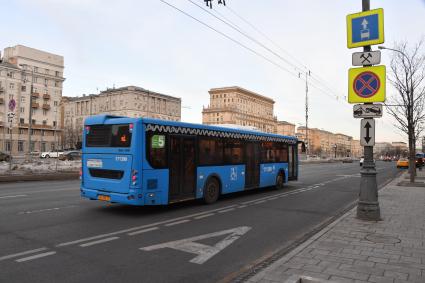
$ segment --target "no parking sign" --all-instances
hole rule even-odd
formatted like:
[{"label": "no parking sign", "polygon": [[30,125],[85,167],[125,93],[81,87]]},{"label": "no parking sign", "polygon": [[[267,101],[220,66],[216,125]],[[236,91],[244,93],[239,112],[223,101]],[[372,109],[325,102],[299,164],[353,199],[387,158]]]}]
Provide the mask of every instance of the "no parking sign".
[{"label": "no parking sign", "polygon": [[365,103],[380,102],[384,102],[386,97],[386,70],[385,66],[372,66],[374,67],[353,68],[349,69],[349,80],[348,103]]}]

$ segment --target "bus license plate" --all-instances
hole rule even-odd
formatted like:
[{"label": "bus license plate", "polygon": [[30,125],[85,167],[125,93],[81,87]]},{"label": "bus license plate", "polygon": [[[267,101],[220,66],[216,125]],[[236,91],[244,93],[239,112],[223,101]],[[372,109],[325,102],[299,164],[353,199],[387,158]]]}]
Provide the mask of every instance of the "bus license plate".
[{"label": "bus license plate", "polygon": [[98,195],[98,200],[105,201],[110,201],[110,196],[102,195]]},{"label": "bus license plate", "polygon": [[102,160],[98,159],[88,159],[87,162],[87,167],[96,168],[102,168],[103,164]]}]

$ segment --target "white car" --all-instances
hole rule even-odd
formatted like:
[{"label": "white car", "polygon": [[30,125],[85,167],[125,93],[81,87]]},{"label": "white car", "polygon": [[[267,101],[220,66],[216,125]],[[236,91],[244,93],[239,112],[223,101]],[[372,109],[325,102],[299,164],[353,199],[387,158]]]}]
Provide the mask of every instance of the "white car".
[{"label": "white car", "polygon": [[63,152],[61,151],[49,151],[47,152],[42,152],[40,155],[41,158],[57,158],[62,155],[63,155]]}]

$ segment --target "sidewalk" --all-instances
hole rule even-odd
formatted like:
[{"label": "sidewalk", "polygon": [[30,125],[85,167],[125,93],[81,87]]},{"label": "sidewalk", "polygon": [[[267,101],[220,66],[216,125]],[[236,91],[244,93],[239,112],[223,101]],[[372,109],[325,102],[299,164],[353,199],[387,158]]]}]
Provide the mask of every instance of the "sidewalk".
[{"label": "sidewalk", "polygon": [[[394,180],[383,189],[379,191],[379,198],[382,221],[376,222],[363,221],[356,219],[356,207],[304,243],[256,275],[246,281],[250,283],[263,282],[267,283],[340,282],[383,282],[387,283],[398,282],[425,282],[425,183],[421,186],[409,187],[405,186],[407,180],[404,175]],[[425,170],[418,172],[418,183],[425,181]],[[401,181],[404,186],[397,186]]]}]

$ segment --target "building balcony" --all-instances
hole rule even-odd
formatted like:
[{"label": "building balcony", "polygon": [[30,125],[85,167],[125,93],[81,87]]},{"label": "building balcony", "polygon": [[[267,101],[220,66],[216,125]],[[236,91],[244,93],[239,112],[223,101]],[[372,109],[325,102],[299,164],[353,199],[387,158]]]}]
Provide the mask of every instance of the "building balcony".
[{"label": "building balcony", "polygon": [[32,97],[35,98],[39,98],[40,96],[40,94],[35,92],[33,94],[32,92]]},{"label": "building balcony", "polygon": [[42,108],[45,110],[49,110],[50,109],[50,105],[48,104],[43,104]]},{"label": "building balcony", "polygon": [[43,94],[43,98],[44,100],[48,100],[52,97],[48,94]]},{"label": "building balcony", "polygon": [[32,108],[36,108],[35,109],[39,108],[39,103],[32,103]]}]

